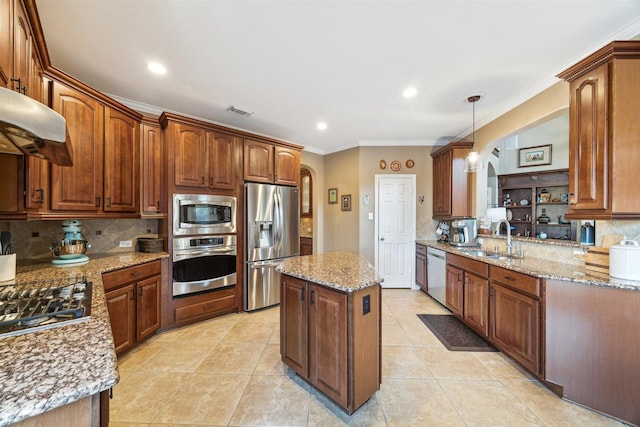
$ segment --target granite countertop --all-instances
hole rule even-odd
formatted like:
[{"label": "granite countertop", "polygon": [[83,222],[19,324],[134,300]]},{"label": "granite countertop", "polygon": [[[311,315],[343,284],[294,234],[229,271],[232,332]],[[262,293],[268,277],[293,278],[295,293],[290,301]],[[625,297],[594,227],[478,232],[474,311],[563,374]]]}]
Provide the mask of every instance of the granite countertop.
[{"label": "granite countertop", "polygon": [[280,264],[278,271],[297,278],[309,281],[345,292],[351,292],[380,284],[384,279],[376,273],[374,268],[366,259],[356,254],[347,252],[335,252],[297,257],[287,259]]},{"label": "granite countertop", "polygon": [[117,362],[102,282],[101,273],[169,257],[167,253],[146,253],[129,252],[114,254],[90,255],[90,260],[82,265],[58,267],[50,264],[49,260],[18,262],[16,283],[83,276],[93,283],[91,315],[89,320],[16,336],[0,338],[0,426],[5,426],[109,389],[119,381]]},{"label": "granite countertop", "polygon": [[517,259],[509,259],[501,260],[471,255],[446,243],[442,243],[432,240],[416,240],[416,243],[429,247],[440,249],[450,253],[474,259],[493,265],[541,278],[558,280],[590,285],[601,286],[638,291],[640,291],[640,283],[631,281],[620,280],[613,278],[606,274],[594,272],[586,269],[582,266],[569,264],[545,259],[525,256],[523,260]]}]

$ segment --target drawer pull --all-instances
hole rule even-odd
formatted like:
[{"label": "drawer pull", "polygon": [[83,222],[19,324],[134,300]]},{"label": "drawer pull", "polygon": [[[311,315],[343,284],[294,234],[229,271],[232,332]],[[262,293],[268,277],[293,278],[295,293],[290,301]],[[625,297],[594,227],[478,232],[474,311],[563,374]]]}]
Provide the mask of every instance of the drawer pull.
[{"label": "drawer pull", "polygon": [[510,276],[504,276],[504,279],[510,281],[515,281],[516,279],[514,277]]},{"label": "drawer pull", "polygon": [[140,271],[133,271],[135,272],[131,272],[131,276],[133,277],[141,275],[143,273]]}]

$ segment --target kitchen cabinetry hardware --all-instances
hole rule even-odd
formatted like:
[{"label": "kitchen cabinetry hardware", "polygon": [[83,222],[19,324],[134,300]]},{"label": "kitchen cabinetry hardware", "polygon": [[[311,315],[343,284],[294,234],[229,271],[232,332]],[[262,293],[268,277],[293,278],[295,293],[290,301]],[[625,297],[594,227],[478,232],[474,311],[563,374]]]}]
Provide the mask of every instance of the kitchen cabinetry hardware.
[{"label": "kitchen cabinetry hardware", "polygon": [[40,203],[43,203],[44,201],[44,189],[37,189],[33,191],[39,194],[39,196],[34,200]]},{"label": "kitchen cabinetry hardware", "polygon": [[304,293],[304,288],[301,288],[300,291],[300,301],[304,301],[305,299],[304,295],[305,291]]},{"label": "kitchen cabinetry hardware", "polygon": [[17,82],[17,87],[14,87],[15,91],[22,93],[22,79],[20,78],[11,78],[12,83],[13,82]]},{"label": "kitchen cabinetry hardware", "polygon": [[315,302],[314,298],[315,292],[314,290],[311,290],[310,295],[310,303],[312,306]]},{"label": "kitchen cabinetry hardware", "polygon": [[101,199],[100,197],[96,197],[95,199],[96,201],[95,203],[96,207],[100,207],[101,205]]}]

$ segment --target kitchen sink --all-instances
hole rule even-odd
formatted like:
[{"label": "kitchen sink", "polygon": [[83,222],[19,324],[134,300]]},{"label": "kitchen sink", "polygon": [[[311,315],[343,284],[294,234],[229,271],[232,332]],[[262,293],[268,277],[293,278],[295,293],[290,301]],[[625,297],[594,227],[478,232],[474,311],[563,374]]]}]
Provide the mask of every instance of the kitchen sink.
[{"label": "kitchen sink", "polygon": [[465,253],[473,256],[482,257],[490,259],[503,260],[509,259],[512,258],[508,256],[503,254],[488,252],[484,250],[478,249],[466,249],[461,251]]}]

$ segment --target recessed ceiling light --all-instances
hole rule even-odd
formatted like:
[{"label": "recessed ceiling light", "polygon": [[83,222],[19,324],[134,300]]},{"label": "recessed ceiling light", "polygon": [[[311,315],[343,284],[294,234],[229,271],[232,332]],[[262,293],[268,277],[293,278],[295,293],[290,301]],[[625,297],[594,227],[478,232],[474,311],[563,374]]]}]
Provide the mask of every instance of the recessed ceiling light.
[{"label": "recessed ceiling light", "polygon": [[411,98],[416,96],[417,94],[417,90],[416,88],[412,86],[408,86],[408,87],[404,89],[403,93],[403,97],[407,98]]},{"label": "recessed ceiling light", "polygon": [[327,124],[324,122],[318,122],[316,126],[317,129],[319,130],[323,130],[327,129]]},{"label": "recessed ceiling light", "polygon": [[152,73],[162,75],[166,74],[166,67],[161,64],[156,62],[152,62],[148,64],[148,68]]}]

